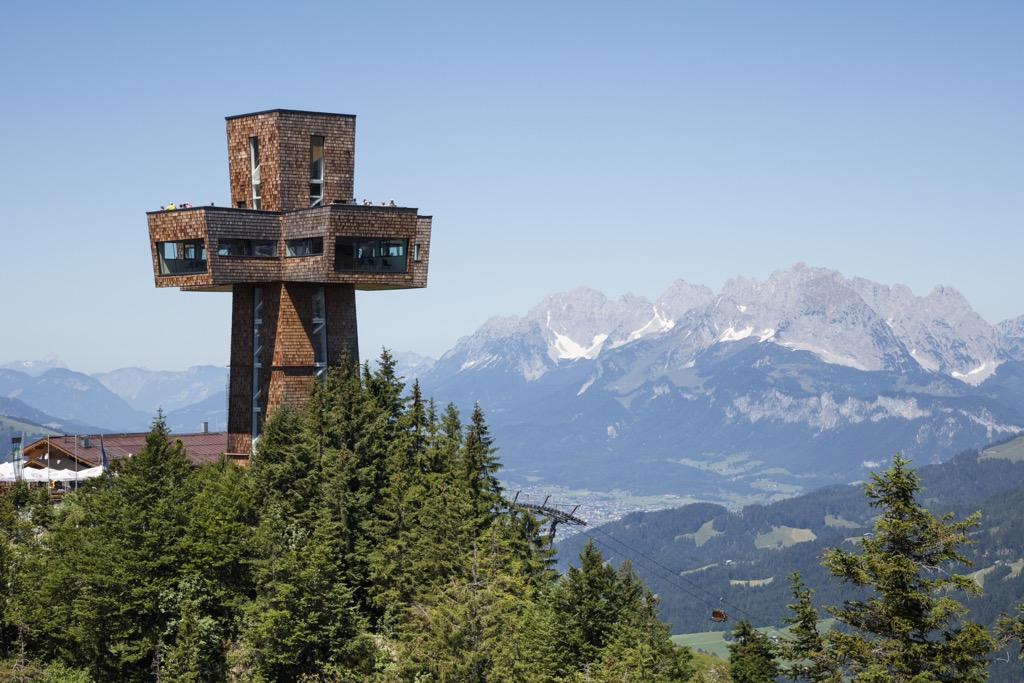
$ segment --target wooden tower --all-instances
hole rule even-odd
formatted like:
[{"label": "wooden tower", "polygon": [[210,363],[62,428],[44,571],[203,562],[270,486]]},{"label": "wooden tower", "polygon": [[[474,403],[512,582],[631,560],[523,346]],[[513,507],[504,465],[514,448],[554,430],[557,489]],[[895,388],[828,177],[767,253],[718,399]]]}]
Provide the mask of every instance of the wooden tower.
[{"label": "wooden tower", "polygon": [[356,205],[353,195],[355,116],[287,110],[272,110],[226,118],[232,207],[177,208],[147,213],[156,286],[193,291],[224,291],[232,293],[232,323],[228,415],[228,454],[248,454],[260,434],[264,418],[279,405],[300,403],[307,395],[312,382],[345,356],[358,361],[355,291],[426,287],[432,217],[419,215],[416,208]]}]

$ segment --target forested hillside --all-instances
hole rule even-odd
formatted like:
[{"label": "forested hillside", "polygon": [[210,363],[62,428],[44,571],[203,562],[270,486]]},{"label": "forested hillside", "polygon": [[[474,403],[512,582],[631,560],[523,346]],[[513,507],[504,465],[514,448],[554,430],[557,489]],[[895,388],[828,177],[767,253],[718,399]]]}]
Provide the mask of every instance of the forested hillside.
[{"label": "forested hillside", "polygon": [[386,353],[375,370],[348,366],[317,386],[301,411],[278,410],[266,426],[249,469],[225,462],[193,468],[159,416],[143,450],[53,506],[46,491],[16,486],[0,497],[0,582],[6,589],[0,602],[0,681],[431,681],[688,680],[690,652],[671,643],[667,629],[656,617],[657,602],[626,564],[613,569],[594,546],[583,549],[577,568],[559,576],[551,569],[552,552],[535,519],[504,500],[496,476],[500,466],[485,417],[477,408],[465,422],[452,405],[440,410],[413,386],[407,395]]},{"label": "forested hillside", "polygon": [[[965,453],[944,465],[920,469],[922,479],[899,457],[866,487],[836,486],[779,503],[733,511],[710,503],[630,517],[562,544],[562,574],[540,521],[502,495],[496,444],[479,407],[465,421],[452,404],[440,409],[413,385],[407,393],[386,352],[376,368],[345,366],[316,386],[301,410],[278,410],[268,422],[248,469],[226,461],[194,468],[158,415],[143,450],[53,506],[47,490],[13,486],[0,501],[0,673],[0,680],[86,683],[111,681],[540,682],[709,680],[687,649],[671,644],[666,616],[677,631],[730,630],[730,674],[735,681],[771,681],[778,670],[808,681],[837,673],[880,672],[962,671],[941,680],[976,680],[992,649],[1024,636],[1024,619],[1015,609],[1022,593],[1022,464]],[[1019,680],[1016,641],[992,666],[992,681]],[[813,624],[828,614],[844,625],[819,636]],[[777,630],[774,641],[753,629],[781,627],[789,619],[798,639]],[[874,641],[887,655],[875,658],[866,644]],[[999,626],[1000,612],[1015,617]]]},{"label": "forested hillside", "polygon": [[[732,511],[718,505],[696,504],[672,510],[635,514],[559,542],[560,557],[570,557],[591,538],[615,562],[627,558],[660,599],[660,615],[676,633],[732,629],[736,619],[747,619],[756,626],[782,628],[792,597],[787,576],[796,571],[813,591],[814,606],[833,605],[868,594],[834,578],[821,562],[828,548],[855,550],[874,535],[878,511],[869,505],[861,485],[830,487],[770,505],[755,505]],[[1012,614],[1024,593],[1024,463],[1004,459],[980,458],[978,451],[967,451],[945,463],[919,468],[922,484],[917,503],[939,517],[948,513],[959,519],[981,511],[978,527],[971,530],[963,555],[974,565],[964,568],[983,588],[982,594],[965,598],[969,618],[992,629],[1002,614]],[[991,680],[1024,681],[1015,646],[996,655],[1010,661],[993,663]],[[725,611],[731,620],[717,623],[710,619],[713,610]]]}]

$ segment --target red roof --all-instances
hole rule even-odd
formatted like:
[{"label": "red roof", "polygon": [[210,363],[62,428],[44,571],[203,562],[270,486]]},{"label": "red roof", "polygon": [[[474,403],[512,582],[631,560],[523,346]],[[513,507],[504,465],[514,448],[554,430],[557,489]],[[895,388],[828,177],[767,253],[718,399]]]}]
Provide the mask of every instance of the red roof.
[{"label": "red roof", "polygon": [[[129,433],[50,436],[37,440],[24,448],[26,466],[45,467],[47,463],[44,455],[50,453],[50,467],[74,468],[76,460],[81,467],[98,466],[101,462],[101,443],[108,462],[129,457],[143,448],[148,432]],[[202,432],[189,434],[170,434],[171,439],[181,441],[193,465],[218,461],[227,451],[227,432]]]}]

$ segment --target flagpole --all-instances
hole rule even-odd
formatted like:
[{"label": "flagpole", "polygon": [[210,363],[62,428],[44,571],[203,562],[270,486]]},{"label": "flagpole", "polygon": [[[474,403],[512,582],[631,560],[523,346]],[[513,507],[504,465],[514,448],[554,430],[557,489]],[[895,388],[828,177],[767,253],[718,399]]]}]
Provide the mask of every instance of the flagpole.
[{"label": "flagpole", "polygon": [[12,436],[11,439],[14,452],[12,456],[12,461],[15,480],[23,479],[22,468],[22,451],[21,447],[24,433],[22,433],[22,436]]}]

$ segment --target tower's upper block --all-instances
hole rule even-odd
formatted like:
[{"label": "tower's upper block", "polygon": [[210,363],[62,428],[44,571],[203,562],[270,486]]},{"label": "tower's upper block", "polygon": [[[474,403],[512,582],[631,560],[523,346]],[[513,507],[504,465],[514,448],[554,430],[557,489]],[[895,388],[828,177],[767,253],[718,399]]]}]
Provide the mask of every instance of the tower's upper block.
[{"label": "tower's upper block", "polygon": [[431,225],[430,216],[420,216],[415,208],[355,205],[353,200],[355,116],[284,110],[275,110],[226,118],[232,207],[203,207],[149,212],[148,219],[156,286],[175,286],[188,290],[231,290],[236,283],[297,282],[352,285],[358,290],[426,287]]},{"label": "tower's upper block", "polygon": [[338,202],[348,203],[353,199],[355,116],[276,110],[226,118],[232,207],[275,211],[289,211]]}]

